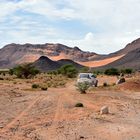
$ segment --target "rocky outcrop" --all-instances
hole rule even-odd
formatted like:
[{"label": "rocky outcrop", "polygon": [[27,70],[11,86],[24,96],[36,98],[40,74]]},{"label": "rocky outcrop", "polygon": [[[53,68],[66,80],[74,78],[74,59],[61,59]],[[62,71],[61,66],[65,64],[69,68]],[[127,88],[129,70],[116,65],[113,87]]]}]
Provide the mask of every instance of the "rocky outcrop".
[{"label": "rocky outcrop", "polygon": [[42,56],[32,64],[34,66],[41,71],[44,72],[55,70],[56,70],[62,66],[67,64],[71,64],[77,68],[78,69],[80,69],[84,67],[84,66],[81,65],[72,61],[73,60],[64,59],[66,60],[62,59],[64,60],[54,61],[45,56]]},{"label": "rocky outcrop", "polygon": [[109,109],[108,106],[103,106],[100,110],[100,111],[101,116],[103,114],[108,114],[109,113]]}]

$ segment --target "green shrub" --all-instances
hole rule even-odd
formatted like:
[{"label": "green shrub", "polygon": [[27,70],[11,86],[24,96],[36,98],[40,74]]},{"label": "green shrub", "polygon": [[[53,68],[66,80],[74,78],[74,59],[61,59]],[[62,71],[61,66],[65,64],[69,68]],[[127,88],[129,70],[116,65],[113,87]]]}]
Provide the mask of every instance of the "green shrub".
[{"label": "green shrub", "polygon": [[103,72],[98,70],[94,71],[93,72],[94,75],[99,75],[103,74]]},{"label": "green shrub", "polygon": [[75,107],[83,107],[85,106],[81,103],[76,103]]},{"label": "green shrub", "polygon": [[10,69],[9,72],[10,75],[13,75],[14,73],[14,69]]},{"label": "green shrub", "polygon": [[12,69],[9,70],[9,74],[13,75],[14,74],[19,78],[26,78],[26,79],[34,76],[39,73],[39,70],[38,70],[34,67],[29,64],[24,64],[26,65],[21,65],[17,66]]},{"label": "green shrub", "polygon": [[32,88],[38,88],[40,86],[37,84],[32,84]]},{"label": "green shrub", "polygon": [[121,69],[120,72],[124,74],[130,74],[134,71],[132,69],[128,68],[126,69]]},{"label": "green shrub", "polygon": [[86,92],[90,86],[91,85],[87,82],[82,82],[84,83],[78,83],[76,84],[77,90],[79,90],[81,94],[86,93]]},{"label": "green shrub", "polygon": [[90,71],[89,67],[85,67],[80,70],[81,73],[85,73]]},{"label": "green shrub", "polygon": [[120,73],[118,69],[114,68],[109,68],[111,69],[106,69],[104,73],[104,74],[109,75],[119,75]]},{"label": "green shrub", "polygon": [[69,78],[75,78],[77,76],[78,72],[78,71],[73,65],[69,64],[67,65],[62,66],[59,70],[58,68],[58,74],[61,74],[68,77]]},{"label": "green shrub", "polygon": [[47,74],[53,75],[57,75],[58,73],[58,71],[54,71],[56,70],[47,72]]}]

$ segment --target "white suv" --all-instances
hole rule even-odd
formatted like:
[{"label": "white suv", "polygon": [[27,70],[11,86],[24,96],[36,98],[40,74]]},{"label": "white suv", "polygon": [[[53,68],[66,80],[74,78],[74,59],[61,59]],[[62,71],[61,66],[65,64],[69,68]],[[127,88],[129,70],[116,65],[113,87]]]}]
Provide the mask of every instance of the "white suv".
[{"label": "white suv", "polygon": [[87,82],[92,86],[93,86],[97,87],[98,81],[96,78],[96,76],[91,73],[79,73],[77,81],[77,83],[82,83]]}]

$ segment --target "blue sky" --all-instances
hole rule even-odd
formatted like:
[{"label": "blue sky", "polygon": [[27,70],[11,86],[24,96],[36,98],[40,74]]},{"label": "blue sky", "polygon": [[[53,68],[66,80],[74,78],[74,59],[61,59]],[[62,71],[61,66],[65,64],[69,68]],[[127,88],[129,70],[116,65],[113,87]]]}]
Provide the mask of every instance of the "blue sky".
[{"label": "blue sky", "polygon": [[140,16],[139,12],[140,6],[140,0],[0,0],[0,7],[1,11],[0,16],[0,48],[9,43],[31,43],[36,44],[43,43],[61,43],[67,45],[71,47],[77,46],[85,51],[90,51],[102,54],[109,53],[113,52],[122,48],[128,43],[140,37]]}]

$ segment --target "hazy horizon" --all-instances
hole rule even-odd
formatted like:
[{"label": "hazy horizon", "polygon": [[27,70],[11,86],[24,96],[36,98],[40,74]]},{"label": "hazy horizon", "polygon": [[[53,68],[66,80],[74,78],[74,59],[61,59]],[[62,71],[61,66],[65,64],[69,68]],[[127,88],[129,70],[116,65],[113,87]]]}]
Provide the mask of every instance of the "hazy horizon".
[{"label": "hazy horizon", "polygon": [[109,54],[124,48],[127,44],[140,37],[140,13],[139,15],[140,4],[139,0],[110,0],[106,1],[102,0],[70,0],[72,1],[64,0],[30,0],[1,0],[0,9],[1,7],[0,20],[0,49],[5,45],[12,43],[22,44],[29,43],[33,44],[56,43],[60,43],[71,47],[78,46],[81,50],[86,51],[94,52],[100,54]]}]

